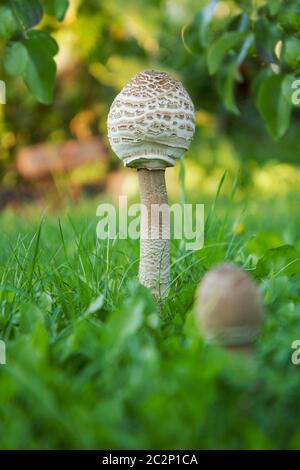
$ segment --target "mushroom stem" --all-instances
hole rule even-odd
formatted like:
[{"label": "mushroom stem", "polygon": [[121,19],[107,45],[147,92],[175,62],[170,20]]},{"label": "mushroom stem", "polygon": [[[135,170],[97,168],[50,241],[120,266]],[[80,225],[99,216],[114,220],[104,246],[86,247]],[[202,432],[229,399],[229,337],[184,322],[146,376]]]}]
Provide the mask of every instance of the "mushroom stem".
[{"label": "mushroom stem", "polygon": [[169,210],[165,179],[165,169],[138,169],[141,205],[140,255],[139,278],[141,284],[151,289],[153,295],[157,298],[168,296],[170,277],[170,229]]}]

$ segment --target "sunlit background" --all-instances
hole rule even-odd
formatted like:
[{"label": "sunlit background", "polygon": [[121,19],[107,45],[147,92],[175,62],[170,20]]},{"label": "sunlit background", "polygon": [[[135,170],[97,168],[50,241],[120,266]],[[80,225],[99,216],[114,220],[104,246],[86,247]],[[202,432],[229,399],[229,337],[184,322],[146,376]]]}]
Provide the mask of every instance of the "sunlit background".
[{"label": "sunlit background", "polygon": [[[38,104],[21,80],[2,75],[7,84],[7,104],[0,106],[0,208],[16,211],[25,204],[37,204],[51,211],[61,210],[72,201],[101,195],[116,200],[120,193],[133,197],[137,197],[137,179],[134,171],[124,169],[108,146],[106,120],[110,104],[117,93],[136,72],[151,68],[165,70],[181,79],[193,99],[196,110],[196,136],[185,159],[187,195],[193,200],[214,196],[224,170],[234,177],[239,173],[239,190],[255,195],[280,197],[299,188],[300,172],[298,165],[300,152],[299,126],[299,112],[294,111],[292,124],[284,138],[274,141],[269,135],[254,106],[252,93],[245,73],[243,83],[237,84],[235,92],[240,115],[236,116],[225,111],[216,92],[216,85],[208,74],[203,54],[197,45],[191,25],[199,8],[207,2],[188,0],[132,0],[126,2],[126,9],[123,1],[104,2],[97,0],[71,0],[67,14],[62,24],[49,16],[43,20],[42,28],[51,30],[59,45],[59,53],[56,59],[58,69],[54,102],[48,106]],[[167,170],[167,181],[171,199],[178,199],[178,168]],[[215,15],[224,19],[236,12],[236,3],[220,1]],[[225,189],[231,185],[229,176],[225,182]]]}]

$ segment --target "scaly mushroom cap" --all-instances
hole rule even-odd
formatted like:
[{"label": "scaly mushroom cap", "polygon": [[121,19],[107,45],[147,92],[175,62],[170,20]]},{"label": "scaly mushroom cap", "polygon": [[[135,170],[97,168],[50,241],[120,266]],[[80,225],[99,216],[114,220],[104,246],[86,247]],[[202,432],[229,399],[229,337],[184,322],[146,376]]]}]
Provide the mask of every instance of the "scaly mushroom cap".
[{"label": "scaly mushroom cap", "polygon": [[119,158],[123,160],[125,165],[139,168],[158,169],[174,165],[177,158],[181,157],[188,148],[193,136],[195,128],[194,117],[194,106],[187,92],[179,81],[167,73],[154,70],[146,70],[136,75],[122,90],[117,96],[112,104],[108,117],[108,136],[112,148]]},{"label": "scaly mushroom cap", "polygon": [[225,264],[217,267],[208,272],[204,277],[197,292],[196,307],[196,311],[201,330],[207,340],[221,345],[230,346],[249,345],[254,341],[257,334],[263,318],[263,311],[261,299],[255,284],[251,278],[243,271],[235,265]]}]

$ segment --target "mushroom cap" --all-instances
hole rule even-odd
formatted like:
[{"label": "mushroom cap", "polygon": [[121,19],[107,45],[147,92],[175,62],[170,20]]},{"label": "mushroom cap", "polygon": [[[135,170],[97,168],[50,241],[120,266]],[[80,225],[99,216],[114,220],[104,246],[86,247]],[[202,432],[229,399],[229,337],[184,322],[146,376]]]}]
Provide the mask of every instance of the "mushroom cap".
[{"label": "mushroom cap", "polygon": [[223,264],[209,271],[204,277],[197,292],[196,307],[196,313],[200,327],[206,339],[211,342],[226,346],[230,346],[249,345],[254,342],[263,319],[263,310],[261,298],[255,284],[248,274],[236,266],[231,264]]},{"label": "mushroom cap", "polygon": [[116,97],[111,106],[108,118],[108,137],[113,150],[126,166],[153,169],[174,166],[177,158],[181,157],[188,148],[193,136],[195,128],[194,113],[194,106],[187,92],[179,81],[167,73],[155,70],[146,70],[134,76]]}]

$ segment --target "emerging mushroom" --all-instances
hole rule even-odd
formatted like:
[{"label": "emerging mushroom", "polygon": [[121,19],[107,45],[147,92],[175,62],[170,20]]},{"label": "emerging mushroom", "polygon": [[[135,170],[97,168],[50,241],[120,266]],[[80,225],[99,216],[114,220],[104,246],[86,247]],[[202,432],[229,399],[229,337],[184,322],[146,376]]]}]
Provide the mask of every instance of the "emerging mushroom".
[{"label": "emerging mushroom", "polygon": [[234,265],[230,264],[225,264],[216,267],[208,272],[204,277],[198,289],[196,303],[196,313],[200,327],[206,339],[211,342],[230,348],[237,349],[241,351],[248,352],[252,351],[253,344],[258,333],[263,317],[263,313],[262,302],[256,286],[250,276],[241,269]]},{"label": "emerging mushroom", "polygon": [[108,117],[108,136],[113,150],[126,166],[135,167],[138,171],[141,201],[141,232],[139,278],[141,283],[152,290],[155,297],[162,297],[167,295],[169,287],[170,275],[170,226],[167,193],[165,181],[165,167],[174,166],[177,159],[182,156],[188,148],[193,136],[195,128],[194,117],[194,106],[187,92],[179,81],[167,73],[154,70],[146,70],[136,75],[123,89],[117,96],[112,104]]}]

